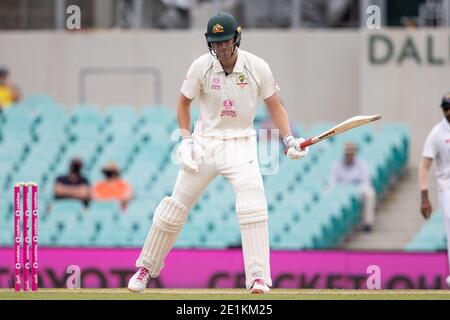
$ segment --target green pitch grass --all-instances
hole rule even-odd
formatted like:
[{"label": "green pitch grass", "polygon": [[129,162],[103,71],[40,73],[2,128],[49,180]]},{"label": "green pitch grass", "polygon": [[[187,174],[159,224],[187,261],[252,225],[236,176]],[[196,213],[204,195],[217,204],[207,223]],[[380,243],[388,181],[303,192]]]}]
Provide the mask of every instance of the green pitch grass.
[{"label": "green pitch grass", "polygon": [[411,300],[450,300],[450,290],[344,290],[340,289],[328,290],[296,289],[273,289],[269,294],[261,295],[251,295],[248,291],[241,289],[148,289],[142,293],[132,293],[125,289],[41,289],[37,292],[23,292],[17,293],[10,289],[0,289],[0,300]]}]

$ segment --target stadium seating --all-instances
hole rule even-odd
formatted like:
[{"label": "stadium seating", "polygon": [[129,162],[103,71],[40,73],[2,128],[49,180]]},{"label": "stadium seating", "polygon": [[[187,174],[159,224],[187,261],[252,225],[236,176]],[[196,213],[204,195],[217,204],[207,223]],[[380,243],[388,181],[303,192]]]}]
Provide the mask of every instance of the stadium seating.
[{"label": "stadium seating", "polygon": [[[177,139],[172,133],[177,127],[176,116],[172,109],[162,106],[146,106],[135,112],[132,106],[121,105],[109,106],[103,111],[92,105],[77,105],[66,109],[46,95],[25,97],[23,102],[5,111],[0,120],[0,246],[12,245],[12,228],[8,227],[12,222],[12,184],[19,181],[35,181],[39,183],[40,233],[40,244],[46,246],[71,246],[140,247],[144,242],[152,222],[154,210],[162,197],[171,194],[178,172],[178,166],[172,163]],[[345,142],[352,141],[360,148],[362,157],[369,162],[372,182],[379,196],[385,191],[393,177],[400,174],[407,163],[409,148],[409,130],[402,124],[386,124],[377,131],[371,126],[364,126],[332,138],[315,146],[309,156],[299,161],[291,161],[282,155],[277,162],[264,163],[264,170],[273,170],[272,174],[263,176],[269,208],[269,235],[273,249],[324,249],[338,246],[359,222],[361,207],[358,190],[351,187],[336,187],[329,190],[326,185],[333,163],[340,158]],[[223,177],[218,177],[209,186],[189,215],[188,221],[175,246],[182,248],[224,248],[240,246],[240,229],[235,213],[235,197],[232,188]],[[84,173],[92,184],[102,178],[101,168],[107,161],[114,160],[120,165],[124,178],[132,184],[135,196],[124,213],[118,203],[93,201],[87,209],[79,202],[72,200],[54,200],[52,196],[54,179],[59,175],[67,172],[70,159],[79,155],[85,162]],[[417,237],[408,248],[434,249],[443,247],[442,230],[435,232],[439,224],[431,226]],[[309,136],[330,127],[335,123],[323,122],[312,124],[307,131],[303,124],[294,124],[303,136]],[[264,107],[258,107],[254,126],[259,129],[268,116]],[[192,106],[192,119],[197,119],[199,112],[198,106]]]},{"label": "stadium seating", "polygon": [[410,251],[441,251],[447,249],[447,241],[445,232],[444,225],[440,211],[435,211],[432,215],[429,221],[426,222],[422,227],[415,235],[413,239],[409,242],[405,248],[405,250]]}]

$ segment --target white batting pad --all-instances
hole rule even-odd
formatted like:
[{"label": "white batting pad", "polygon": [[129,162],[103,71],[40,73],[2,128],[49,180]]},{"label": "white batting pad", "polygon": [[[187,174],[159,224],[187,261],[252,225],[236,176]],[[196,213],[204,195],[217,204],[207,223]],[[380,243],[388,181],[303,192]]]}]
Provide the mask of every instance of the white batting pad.
[{"label": "white batting pad", "polygon": [[267,221],[260,222],[241,225],[242,244],[246,278],[246,286],[249,290],[255,279],[259,278],[264,280],[264,281],[268,286],[272,286],[270,270],[269,251],[269,245]]},{"label": "white batting pad", "polygon": [[242,241],[243,254],[246,277],[246,288],[250,289],[255,279],[259,278],[264,280],[268,287],[272,285],[270,270],[270,264],[269,257],[270,253],[267,222],[268,218],[267,209],[267,204],[263,188],[256,185],[248,184],[236,187],[236,212],[240,224]]},{"label": "white batting pad", "polygon": [[267,203],[263,188],[260,186],[252,184],[246,184],[244,185],[240,185],[235,187],[236,195],[236,211],[238,219],[240,224],[243,224],[267,220]]},{"label": "white batting pad", "polygon": [[171,197],[164,197],[156,209],[152,226],[148,234],[146,241],[142,250],[140,256],[136,262],[136,267],[146,267],[150,272],[150,276],[154,278],[159,276],[160,272],[164,265],[164,260],[176,241],[177,237],[187,220],[187,208]]}]

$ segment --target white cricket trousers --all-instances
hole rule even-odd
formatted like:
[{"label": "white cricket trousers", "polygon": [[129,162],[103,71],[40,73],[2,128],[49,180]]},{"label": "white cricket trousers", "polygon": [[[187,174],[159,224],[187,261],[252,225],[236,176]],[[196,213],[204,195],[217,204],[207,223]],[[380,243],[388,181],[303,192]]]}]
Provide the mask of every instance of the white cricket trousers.
[{"label": "white cricket trousers", "polygon": [[152,277],[157,277],[163,267],[163,261],[175,242],[178,235],[186,221],[189,210],[193,207],[210,182],[218,175],[222,175],[232,184],[236,197],[236,212],[240,227],[247,288],[251,287],[255,279],[263,279],[267,285],[272,286],[270,271],[267,204],[257,156],[257,143],[256,136],[230,139],[200,137],[193,135],[193,142],[201,145],[205,155],[203,159],[199,159],[199,173],[189,173],[180,169],[176,180],[174,189],[171,197],[165,197],[156,210],[153,223],[139,258],[135,264],[139,267],[145,267],[149,269]]}]

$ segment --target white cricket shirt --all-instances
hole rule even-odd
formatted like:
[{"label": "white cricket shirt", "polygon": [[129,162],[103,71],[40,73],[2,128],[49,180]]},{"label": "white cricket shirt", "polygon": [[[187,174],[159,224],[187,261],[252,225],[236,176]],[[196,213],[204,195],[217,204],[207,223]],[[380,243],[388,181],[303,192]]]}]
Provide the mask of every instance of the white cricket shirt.
[{"label": "white cricket shirt", "polygon": [[430,158],[435,160],[436,170],[436,174],[438,182],[438,190],[450,189],[450,125],[445,118],[434,127],[427,137],[422,154],[425,157]]},{"label": "white cricket shirt", "polygon": [[369,170],[367,165],[364,160],[356,158],[355,156],[353,164],[347,166],[343,160],[338,161],[333,167],[331,172],[329,186],[332,187],[338,184],[346,184],[365,187],[371,186],[371,182]]},{"label": "white cricket shirt", "polygon": [[214,137],[230,138],[256,135],[253,125],[258,97],[265,99],[271,96],[276,92],[280,90],[267,63],[262,59],[248,52],[238,49],[238,57],[232,73],[226,76],[220,62],[209,53],[203,55],[191,64],[180,91],[189,99],[199,98],[200,114],[195,124],[194,131],[195,135]]}]

